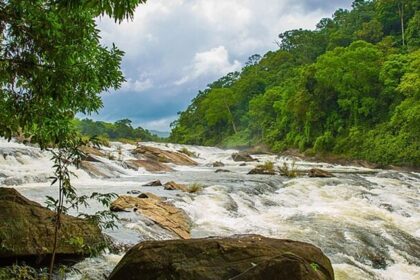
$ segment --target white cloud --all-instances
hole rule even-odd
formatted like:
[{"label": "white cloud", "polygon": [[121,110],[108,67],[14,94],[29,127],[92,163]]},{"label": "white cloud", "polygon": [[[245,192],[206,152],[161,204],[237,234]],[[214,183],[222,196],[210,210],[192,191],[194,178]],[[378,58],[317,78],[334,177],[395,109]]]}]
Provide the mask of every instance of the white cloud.
[{"label": "white cloud", "polygon": [[152,88],[153,87],[153,83],[151,79],[149,78],[139,80],[135,80],[128,78],[126,82],[122,85],[121,89],[122,91],[126,91],[137,92],[137,93],[146,91],[147,90]]},{"label": "white cloud", "polygon": [[316,24],[321,18],[330,16],[338,8],[348,8],[352,0],[204,0],[149,0],[146,4],[140,5],[135,12],[134,20],[117,24],[111,19],[101,17],[98,21],[103,43],[110,45],[113,41],[125,54],[122,65],[127,81],[121,89],[123,94],[107,94],[103,96],[104,106],[98,119],[105,115],[111,119],[119,119],[123,116],[139,121],[148,121],[150,125],[162,126],[164,118],[171,118],[179,111],[184,110],[197,91],[228,72],[238,70],[248,57],[257,53],[262,55],[268,51],[278,48],[274,42],[278,38],[278,34],[287,30],[298,28],[314,29]]},{"label": "white cloud", "polygon": [[178,117],[177,115],[173,115],[173,116],[162,118],[150,121],[143,122],[139,123],[140,126],[144,128],[152,130],[165,131],[169,131],[169,127],[172,122]]},{"label": "white cloud", "polygon": [[227,49],[223,46],[218,46],[220,47],[213,48],[207,51],[196,53],[193,61],[192,65],[186,68],[187,75],[180,79],[174,82],[177,85],[181,85],[200,77],[204,75],[211,75],[222,76],[230,72],[236,71],[241,68],[241,64],[237,59],[232,62],[229,61],[229,55]]}]

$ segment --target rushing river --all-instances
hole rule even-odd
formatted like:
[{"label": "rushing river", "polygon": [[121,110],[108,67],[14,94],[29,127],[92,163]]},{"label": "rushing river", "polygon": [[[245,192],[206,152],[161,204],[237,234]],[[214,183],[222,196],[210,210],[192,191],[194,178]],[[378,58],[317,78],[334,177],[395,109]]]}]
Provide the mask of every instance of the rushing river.
[{"label": "rushing river", "polygon": [[[284,238],[308,242],[320,247],[332,261],[337,279],[392,279],[399,280],[420,279],[420,173],[401,172],[296,161],[298,170],[307,170],[315,166],[332,172],[337,176],[333,178],[311,178],[304,176],[292,179],[280,176],[246,175],[258,163],[248,163],[245,167],[232,160],[231,155],[234,151],[215,148],[152,143],[146,144],[164,149],[175,150],[185,147],[198,155],[196,167],[170,166],[177,171],[163,174],[153,174],[142,170],[136,171],[125,168],[121,161],[132,158],[130,151],[135,146],[113,143],[110,148],[104,148],[106,152],[114,156],[117,160],[102,160],[106,167],[103,171],[111,177],[104,179],[92,178],[82,170],[76,170],[77,177],[73,181],[80,195],[95,192],[125,194],[133,190],[150,192],[166,197],[178,207],[184,209],[192,221],[192,234],[194,238],[210,236],[224,236],[254,233],[277,238]],[[48,178],[51,174],[50,155],[36,148],[0,140],[0,185],[14,187],[30,199],[43,203],[46,195],[55,196],[56,188],[49,186]],[[134,244],[142,240],[174,238],[171,234],[134,213],[121,213],[119,229],[106,232],[121,244]],[[67,279],[103,279],[121,259],[120,255],[105,254],[99,257],[87,259],[75,266],[82,274],[70,274]],[[204,190],[196,194],[183,193],[176,191],[166,191],[161,187],[142,187],[144,183],[158,179],[164,182],[173,181],[180,183],[199,183],[205,186]],[[292,159],[268,155],[256,155],[260,162],[273,161],[276,165],[291,164]],[[211,164],[216,161],[222,161],[229,173],[216,173]],[[99,205],[92,202],[89,208],[80,211],[93,212],[102,209]]]}]

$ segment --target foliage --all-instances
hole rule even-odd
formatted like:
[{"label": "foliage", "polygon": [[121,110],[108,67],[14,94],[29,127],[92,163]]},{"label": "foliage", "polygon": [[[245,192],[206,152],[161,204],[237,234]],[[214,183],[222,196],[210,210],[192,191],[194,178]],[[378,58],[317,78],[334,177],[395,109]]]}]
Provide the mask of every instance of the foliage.
[{"label": "foliage", "polygon": [[274,163],[271,161],[267,161],[263,164],[259,165],[257,165],[257,168],[264,169],[262,170],[274,172]]},{"label": "foliage", "polygon": [[297,166],[296,165],[294,160],[291,164],[289,164],[285,162],[282,163],[284,164],[278,167],[278,168],[280,175],[292,178],[294,178],[298,176]]},{"label": "foliage", "polygon": [[0,268],[0,279],[17,280],[46,280],[48,279],[48,275],[46,271],[42,270],[38,270],[32,267],[25,265],[13,265],[8,267]]},{"label": "foliage", "polygon": [[420,166],[419,141],[420,106],[419,93],[420,86],[419,15],[419,2],[402,0],[355,0],[351,10],[338,9],[330,19],[322,19],[314,31],[298,29],[280,33],[279,50],[270,52],[247,63],[240,73],[231,73],[211,84],[197,95],[190,105],[172,125],[170,141],[192,144],[229,146],[251,146],[263,143],[278,153],[286,149],[343,155],[349,158],[359,158],[385,165],[392,164]]},{"label": "foliage", "polygon": [[193,183],[188,186],[188,192],[191,193],[196,193],[200,192],[204,189],[204,185],[203,185],[199,183]]},{"label": "foliage", "polygon": [[[71,183],[71,177],[76,175],[69,169],[72,166],[79,167],[82,160],[86,155],[79,148],[88,144],[85,140],[77,135],[61,140],[58,146],[54,149],[49,149],[52,155],[54,174],[51,178],[51,185],[58,185],[58,198],[56,199],[48,195],[46,205],[55,212],[54,223],[54,241],[51,261],[48,276],[50,280],[52,277],[58,243],[59,233],[61,226],[61,218],[63,214],[67,214],[70,209],[74,209],[78,211],[80,206],[88,207],[88,200],[94,199],[101,203],[104,207],[108,208],[112,201],[117,195],[112,193],[108,194],[93,193],[89,196],[86,195],[78,196],[75,188]],[[116,227],[115,222],[117,216],[106,209],[105,211],[100,211],[92,215],[80,213],[79,217],[87,218],[93,223],[106,229]],[[97,254],[102,248],[91,248],[79,237],[75,236],[70,240],[65,241],[74,245],[81,250],[88,249],[93,254]],[[94,142],[94,139],[89,140]]]},{"label": "foliage", "polygon": [[185,147],[182,147],[178,152],[182,153],[190,157],[195,157],[195,158],[199,156],[196,153],[189,150]]},{"label": "foliage", "polygon": [[106,141],[112,140],[115,141],[119,141],[125,143],[136,144],[136,141],[157,141],[161,142],[163,139],[153,134],[149,131],[140,127],[133,128],[132,121],[128,119],[124,119],[111,123],[100,121],[94,121],[90,119],[73,119],[73,126],[83,135],[90,137],[97,136],[97,137]]}]

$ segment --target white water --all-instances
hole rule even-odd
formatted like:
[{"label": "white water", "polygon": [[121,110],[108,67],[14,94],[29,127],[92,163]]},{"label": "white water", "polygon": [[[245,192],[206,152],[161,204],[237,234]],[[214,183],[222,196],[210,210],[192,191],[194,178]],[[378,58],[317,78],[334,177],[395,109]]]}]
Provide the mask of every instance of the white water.
[{"label": "white water", "polygon": [[[78,177],[73,182],[81,194],[88,194],[94,191],[124,194],[132,190],[148,191],[167,197],[188,214],[192,220],[192,237],[198,237],[253,233],[279,238],[284,238],[310,242],[321,248],[332,261],[337,279],[420,279],[420,174],[380,170],[374,173],[368,173],[369,169],[296,161],[298,168],[304,170],[315,166],[338,173],[336,178],[315,178],[301,177],[294,179],[276,176],[245,175],[256,163],[249,163],[243,167],[231,159],[231,154],[236,151],[204,147],[149,143],[150,145],[164,149],[175,150],[185,147],[199,155],[197,167],[171,166],[177,171],[165,174],[152,174],[143,170],[135,171],[127,169],[117,160],[101,159],[100,168],[113,178],[92,178],[82,170],[76,170]],[[26,196],[41,203],[45,201],[45,195],[54,195],[55,189],[49,186],[48,178],[51,173],[50,155],[37,149],[0,140],[0,185],[5,186],[13,185]],[[131,244],[147,239],[165,239],[174,238],[171,234],[133,213],[123,213],[119,229],[107,232],[120,243]],[[75,266],[82,271],[82,275],[70,275],[70,279],[104,279],[102,275],[107,275],[118,262],[121,256],[107,254],[98,258],[87,259]],[[141,187],[143,183],[157,179],[164,182],[172,180],[181,183],[200,183],[206,186],[202,193],[194,194],[165,191],[160,187]],[[134,157],[130,152],[135,146],[123,145],[121,155],[117,153],[119,143],[114,143],[110,148],[105,148],[105,152],[111,154],[117,159],[126,160]],[[291,159],[259,154],[258,159],[262,162],[270,160],[281,166],[284,161],[291,163]],[[232,173],[215,173],[211,163],[221,160]],[[93,202],[89,208],[82,211],[93,212],[102,208]]]}]

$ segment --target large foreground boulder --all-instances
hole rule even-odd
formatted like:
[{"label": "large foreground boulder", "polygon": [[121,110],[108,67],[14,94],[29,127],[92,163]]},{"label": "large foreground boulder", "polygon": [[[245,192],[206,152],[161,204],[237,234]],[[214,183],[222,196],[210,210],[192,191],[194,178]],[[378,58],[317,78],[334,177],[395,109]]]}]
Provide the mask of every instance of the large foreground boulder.
[{"label": "large foreground boulder", "polygon": [[186,239],[190,238],[190,219],[183,210],[176,207],[174,205],[151,193],[145,193],[138,196],[139,197],[123,195],[111,203],[111,211],[122,211],[133,210],[159,225],[163,228],[173,233],[181,238]]},{"label": "large foreground boulder", "polygon": [[[52,253],[54,241],[54,227],[53,220],[55,213],[39,204],[28,199],[23,196],[13,188],[6,188],[0,187],[0,263],[22,259],[28,260],[41,261],[45,257],[49,257]],[[57,253],[60,257],[76,257],[87,256],[90,254],[90,250],[102,246],[104,241],[99,227],[85,220],[67,215],[61,215],[62,224],[59,233],[59,239]],[[76,245],[75,242],[70,242],[76,238],[83,241],[84,246]]]},{"label": "large foreground boulder", "polygon": [[320,249],[310,244],[301,242],[268,238],[257,235],[247,235],[228,238],[214,238],[183,240],[153,241],[142,242],[130,249],[110,275],[109,280],[131,280],[166,279],[186,279],[190,280],[223,279],[310,280],[334,280],[334,275],[330,260],[324,255]]}]

